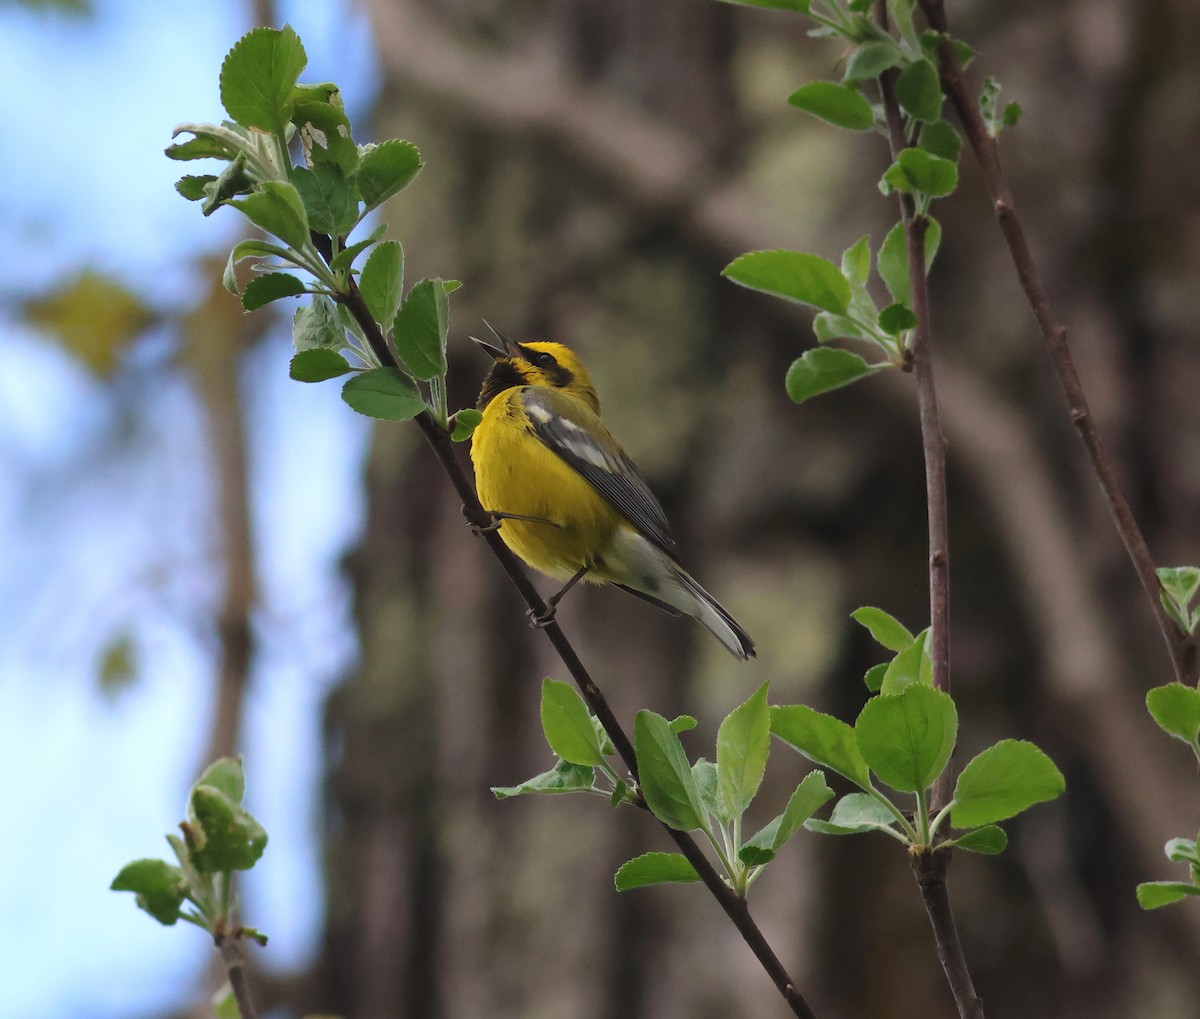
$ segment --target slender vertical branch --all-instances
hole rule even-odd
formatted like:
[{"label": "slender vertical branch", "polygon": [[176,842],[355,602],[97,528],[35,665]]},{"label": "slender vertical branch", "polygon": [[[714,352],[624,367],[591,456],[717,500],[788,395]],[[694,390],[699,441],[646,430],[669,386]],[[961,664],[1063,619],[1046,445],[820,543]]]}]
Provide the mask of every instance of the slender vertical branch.
[{"label": "slender vertical branch", "polygon": [[[929,542],[930,649],[935,687],[950,693],[949,648],[949,554],[945,440],[938,411],[933,362],[931,319],[925,253],[925,242],[929,221],[908,194],[897,193],[905,235],[911,307],[917,322],[909,351],[916,380],[925,469]],[[976,993],[951,910],[945,875],[952,850],[924,848],[914,851],[911,862],[932,927],[937,952],[961,1019],[984,1019],[983,1004]],[[897,73],[893,68],[882,75],[879,82],[893,160],[906,146],[902,115],[894,90]],[[953,769],[949,763],[935,782],[930,798],[932,810],[938,812],[949,802]],[[886,6],[878,4],[879,20],[886,20]]]},{"label": "slender vertical branch", "polygon": [[[719,903],[793,1012],[802,1019],[816,1019],[815,1014],[751,916],[746,901],[735,893],[717,872],[691,835],[663,826],[665,831],[696,871],[704,885]],[[545,613],[546,605],[515,557],[495,530],[484,530],[491,522],[456,454],[448,433],[423,411],[415,420],[460,497],[467,520],[481,529],[482,537],[528,606],[540,615]],[[568,670],[592,712],[597,716],[631,775],[637,779],[637,765],[633,745],[556,620],[542,628]],[[361,326],[376,357],[385,366],[398,367],[397,360],[367,308],[353,280],[347,293],[337,296]],[[314,241],[323,255],[329,256],[329,240],[314,233]]]},{"label": "slender vertical branch", "polygon": [[983,1005],[973,986],[958,936],[949,897],[946,875],[950,855],[945,849],[913,854],[910,862],[922,893],[922,897],[934,932],[938,958],[945,972],[960,1015],[964,1019],[984,1019]]},{"label": "slender vertical branch", "polygon": [[[931,323],[925,255],[925,241],[929,218],[917,212],[910,195],[898,191],[897,195],[905,234],[911,307],[917,321],[910,349],[912,369],[916,379],[926,483],[929,551],[930,645],[934,687],[950,693],[948,500],[946,486],[945,441],[939,417],[934,377]],[[901,114],[894,93],[896,72],[893,68],[880,77],[880,89],[889,131],[889,142],[893,160],[906,147]],[[944,790],[935,789],[934,810],[940,809],[945,803]]]},{"label": "slender vertical branch", "polygon": [[1075,426],[1084,445],[1107,502],[1113,521],[1148,599],[1171,658],[1176,680],[1193,685],[1198,680],[1196,642],[1178,629],[1161,604],[1155,561],[1132,511],[1093,418],[1068,345],[1066,329],[1059,322],[1050,303],[1001,167],[996,139],[992,137],[964,81],[962,65],[950,39],[943,0],[920,0],[920,5],[931,27],[943,35],[937,49],[943,89],[951,102],[978,163],[998,221],[1023,290],[1039,326]]},{"label": "slender vertical branch", "polygon": [[220,934],[215,939],[215,943],[220,953],[226,969],[228,980],[239,1010],[241,1019],[256,1019],[257,1014],[254,1007],[245,973],[244,962],[239,941],[231,936]]}]

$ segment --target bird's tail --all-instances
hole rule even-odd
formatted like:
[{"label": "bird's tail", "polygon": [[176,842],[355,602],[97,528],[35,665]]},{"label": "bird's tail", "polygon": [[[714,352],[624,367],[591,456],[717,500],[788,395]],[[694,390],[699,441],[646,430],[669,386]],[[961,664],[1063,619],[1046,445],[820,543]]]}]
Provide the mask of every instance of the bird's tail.
[{"label": "bird's tail", "polygon": [[676,566],[675,570],[680,586],[681,599],[671,599],[673,605],[696,619],[703,625],[740,661],[756,657],[755,644],[748,634],[719,602],[708,593],[693,577],[680,567]]}]

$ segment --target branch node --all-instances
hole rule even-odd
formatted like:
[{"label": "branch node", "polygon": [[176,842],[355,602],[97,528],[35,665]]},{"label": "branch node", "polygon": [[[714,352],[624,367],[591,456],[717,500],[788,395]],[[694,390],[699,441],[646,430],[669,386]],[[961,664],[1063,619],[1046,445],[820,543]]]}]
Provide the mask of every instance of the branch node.
[{"label": "branch node", "polygon": [[994,212],[997,218],[1002,221],[1010,219],[1014,213],[1011,204],[1006,200],[1002,198],[995,201],[994,206]]}]

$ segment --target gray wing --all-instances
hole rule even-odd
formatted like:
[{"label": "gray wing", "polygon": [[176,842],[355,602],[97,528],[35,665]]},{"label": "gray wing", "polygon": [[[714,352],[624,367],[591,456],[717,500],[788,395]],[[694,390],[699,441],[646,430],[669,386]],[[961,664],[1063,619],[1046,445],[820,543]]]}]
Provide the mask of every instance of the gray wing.
[{"label": "gray wing", "polygon": [[525,387],[521,396],[532,430],[539,440],[575,470],[642,535],[674,559],[675,546],[664,511],[637,468],[612,437],[594,412],[579,400],[545,387]]}]

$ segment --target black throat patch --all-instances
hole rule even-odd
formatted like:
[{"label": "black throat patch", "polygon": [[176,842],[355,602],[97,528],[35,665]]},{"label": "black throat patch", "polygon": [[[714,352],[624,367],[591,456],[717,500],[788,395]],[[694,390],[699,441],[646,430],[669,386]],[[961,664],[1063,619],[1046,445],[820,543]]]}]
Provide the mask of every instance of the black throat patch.
[{"label": "black throat patch", "polygon": [[482,411],[499,394],[511,388],[525,384],[524,380],[511,360],[506,359],[495,361],[484,380],[477,402],[477,409]]}]

